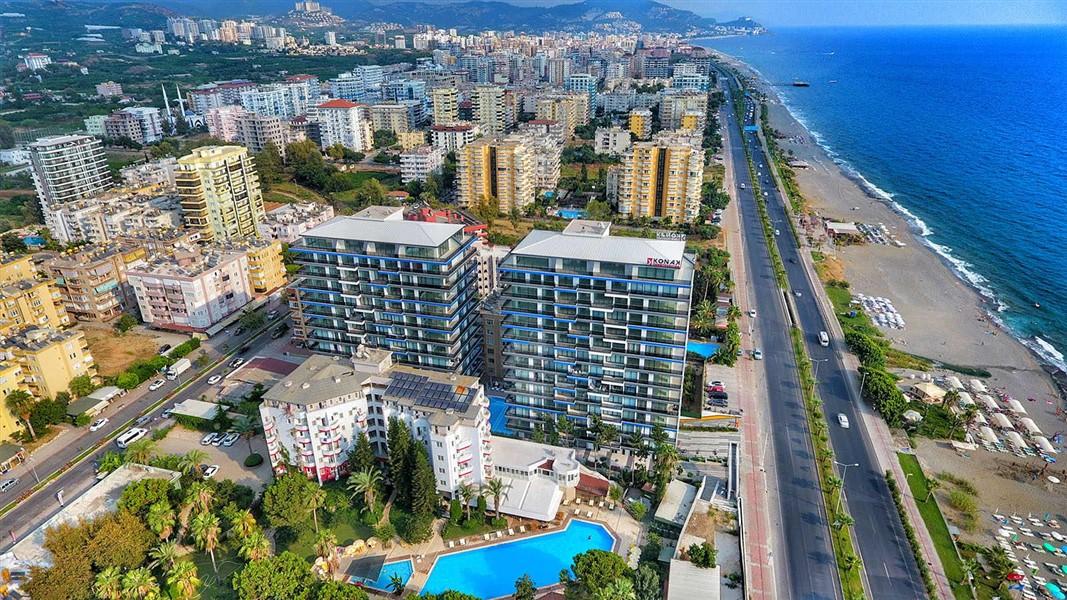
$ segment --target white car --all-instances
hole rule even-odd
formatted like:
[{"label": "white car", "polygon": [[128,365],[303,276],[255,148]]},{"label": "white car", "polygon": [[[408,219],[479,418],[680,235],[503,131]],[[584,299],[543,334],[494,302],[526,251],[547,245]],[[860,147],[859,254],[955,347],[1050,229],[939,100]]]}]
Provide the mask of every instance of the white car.
[{"label": "white car", "polygon": [[754,309],[750,309],[748,312],[748,316],[751,318],[756,318],[757,314],[756,310]]},{"label": "white car", "polygon": [[229,367],[234,369],[238,368],[244,364],[245,360],[241,358],[236,358],[229,363]]},{"label": "white car", "polygon": [[223,375],[216,374],[207,379],[207,383],[210,385],[214,385],[218,383],[223,379]]},{"label": "white car", "polygon": [[109,418],[102,418],[95,421],[90,425],[89,430],[93,432],[97,431],[109,422]]},{"label": "white car", "polygon": [[205,435],[201,440],[200,445],[212,445],[215,441],[219,435],[219,434],[213,432]]},{"label": "white car", "polygon": [[222,440],[221,445],[224,447],[230,447],[235,444],[241,435],[235,432],[229,432]]},{"label": "white car", "polygon": [[209,479],[213,477],[220,469],[219,465],[201,465],[202,477],[205,479]]},{"label": "white car", "polygon": [[19,478],[13,478],[4,481],[0,486],[0,493],[8,491],[11,488],[15,486],[19,482]]},{"label": "white car", "polygon": [[155,381],[149,385],[149,391],[155,391],[163,387],[166,383],[164,379],[160,379]]},{"label": "white car", "polygon": [[849,429],[850,425],[848,417],[843,413],[838,413],[837,418],[840,426],[844,429]]},{"label": "white car", "polygon": [[272,310],[267,313],[266,317],[268,320],[272,320],[276,318],[278,316],[279,312],[276,310]]},{"label": "white car", "polygon": [[761,350],[759,349],[755,349],[752,354],[752,358],[755,360],[762,360],[763,358],[763,354]]}]

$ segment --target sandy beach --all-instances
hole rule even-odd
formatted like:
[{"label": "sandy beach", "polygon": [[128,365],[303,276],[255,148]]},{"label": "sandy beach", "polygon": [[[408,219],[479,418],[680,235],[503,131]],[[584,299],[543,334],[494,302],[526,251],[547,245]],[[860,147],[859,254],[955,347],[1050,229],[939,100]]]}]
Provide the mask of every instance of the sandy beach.
[{"label": "sandy beach", "polygon": [[[768,99],[770,124],[784,136],[777,141],[784,150],[810,166],[796,169],[797,179],[810,211],[831,220],[883,225],[903,246],[876,244],[853,245],[836,248],[832,257],[839,262],[853,293],[889,298],[906,323],[905,328],[882,330],[894,346],[914,354],[954,364],[986,368],[993,376],[984,381],[988,387],[1002,390],[1020,400],[1039,427],[1050,437],[1067,429],[1061,408],[1063,399],[1035,354],[987,316],[992,305],[953,271],[947,262],[925,243],[912,225],[885,200],[868,191],[833,161],[808,130],[783,106],[775,90],[746,65],[726,56],[724,60],[759,82]],[[1021,506],[1033,505],[1033,489],[1003,478],[989,477],[987,483],[993,488],[983,497],[1002,505],[1012,504],[1013,495]],[[951,470],[959,465],[945,458],[956,455],[943,443],[923,443],[918,450],[922,461],[935,470]],[[1067,512],[1067,495],[1043,491],[1060,512]],[[995,455],[979,450],[968,460],[983,457],[976,467]]]}]

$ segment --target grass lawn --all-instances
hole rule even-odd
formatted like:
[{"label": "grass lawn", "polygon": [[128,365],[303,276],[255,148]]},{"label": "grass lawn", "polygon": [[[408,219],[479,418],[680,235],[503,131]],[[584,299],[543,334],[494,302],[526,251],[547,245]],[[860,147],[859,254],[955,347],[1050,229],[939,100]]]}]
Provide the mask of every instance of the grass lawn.
[{"label": "grass lawn", "polygon": [[271,190],[268,194],[268,196],[276,195],[287,199],[281,200],[275,200],[282,202],[293,202],[295,199],[303,202],[325,202],[323,196],[318,193],[295,182],[280,182],[271,184]]},{"label": "grass lawn", "polygon": [[199,591],[201,600],[230,600],[235,599],[236,595],[231,586],[230,579],[234,573],[242,569],[245,563],[233,551],[226,551],[219,549],[216,553],[216,562],[218,566],[218,575],[213,570],[210,557],[207,553],[193,552],[192,558],[197,567],[202,584]]},{"label": "grass lawn", "polygon": [[447,521],[444,525],[441,532],[442,539],[447,540],[456,539],[464,537],[477,536],[499,529],[486,522],[478,523],[476,519],[472,519],[472,522],[453,524]]},{"label": "grass lawn", "polygon": [[968,599],[973,598],[969,587],[963,583],[963,572],[961,560],[957,553],[947,526],[936,500],[929,492],[926,478],[915,456],[910,454],[898,454],[898,458],[925,525],[932,539],[939,558],[951,585],[955,597],[959,599]]},{"label": "grass lawn", "polygon": [[[327,519],[320,513],[320,527],[329,528],[335,535],[339,546],[349,545],[357,539],[367,539],[373,535],[372,529],[364,524],[358,511],[353,508],[339,511]],[[287,550],[305,558],[310,562],[314,560],[315,556],[314,546],[316,539],[315,529],[309,524],[308,526],[297,530],[297,537],[282,547],[280,543],[276,551],[278,553]]]}]

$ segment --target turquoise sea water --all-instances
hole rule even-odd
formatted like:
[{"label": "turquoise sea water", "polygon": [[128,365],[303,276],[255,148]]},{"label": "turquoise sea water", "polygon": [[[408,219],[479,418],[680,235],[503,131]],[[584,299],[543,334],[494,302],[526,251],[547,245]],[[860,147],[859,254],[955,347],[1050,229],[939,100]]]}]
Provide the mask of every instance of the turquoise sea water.
[{"label": "turquoise sea water", "polygon": [[439,593],[450,589],[466,593],[486,600],[514,593],[514,582],[524,574],[529,574],[537,587],[558,583],[561,570],[569,568],[574,556],[591,549],[612,550],[615,539],[602,525],[573,519],[565,530],[445,555],[438,558],[422,591],[432,593]]},{"label": "turquoise sea water", "polygon": [[[1067,27],[954,28],[848,28],[782,29],[765,36],[698,41],[744,60],[778,87],[779,95],[833,157],[874,193],[894,203],[931,247],[940,253],[954,270],[987,298],[991,313],[1046,359],[1064,369],[1062,351],[1067,350]],[[797,79],[810,82],[810,88],[797,88],[788,84]]]}]

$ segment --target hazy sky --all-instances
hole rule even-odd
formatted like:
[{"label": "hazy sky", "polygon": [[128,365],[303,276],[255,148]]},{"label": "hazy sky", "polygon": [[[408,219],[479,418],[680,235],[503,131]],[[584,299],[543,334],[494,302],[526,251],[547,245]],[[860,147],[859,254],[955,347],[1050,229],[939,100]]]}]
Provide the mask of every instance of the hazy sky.
[{"label": "hazy sky", "polygon": [[661,0],[671,5],[721,20],[728,20],[741,16],[749,16],[766,25],[788,26],[829,25],[964,25],[989,24],[1067,24],[1067,0]]}]

